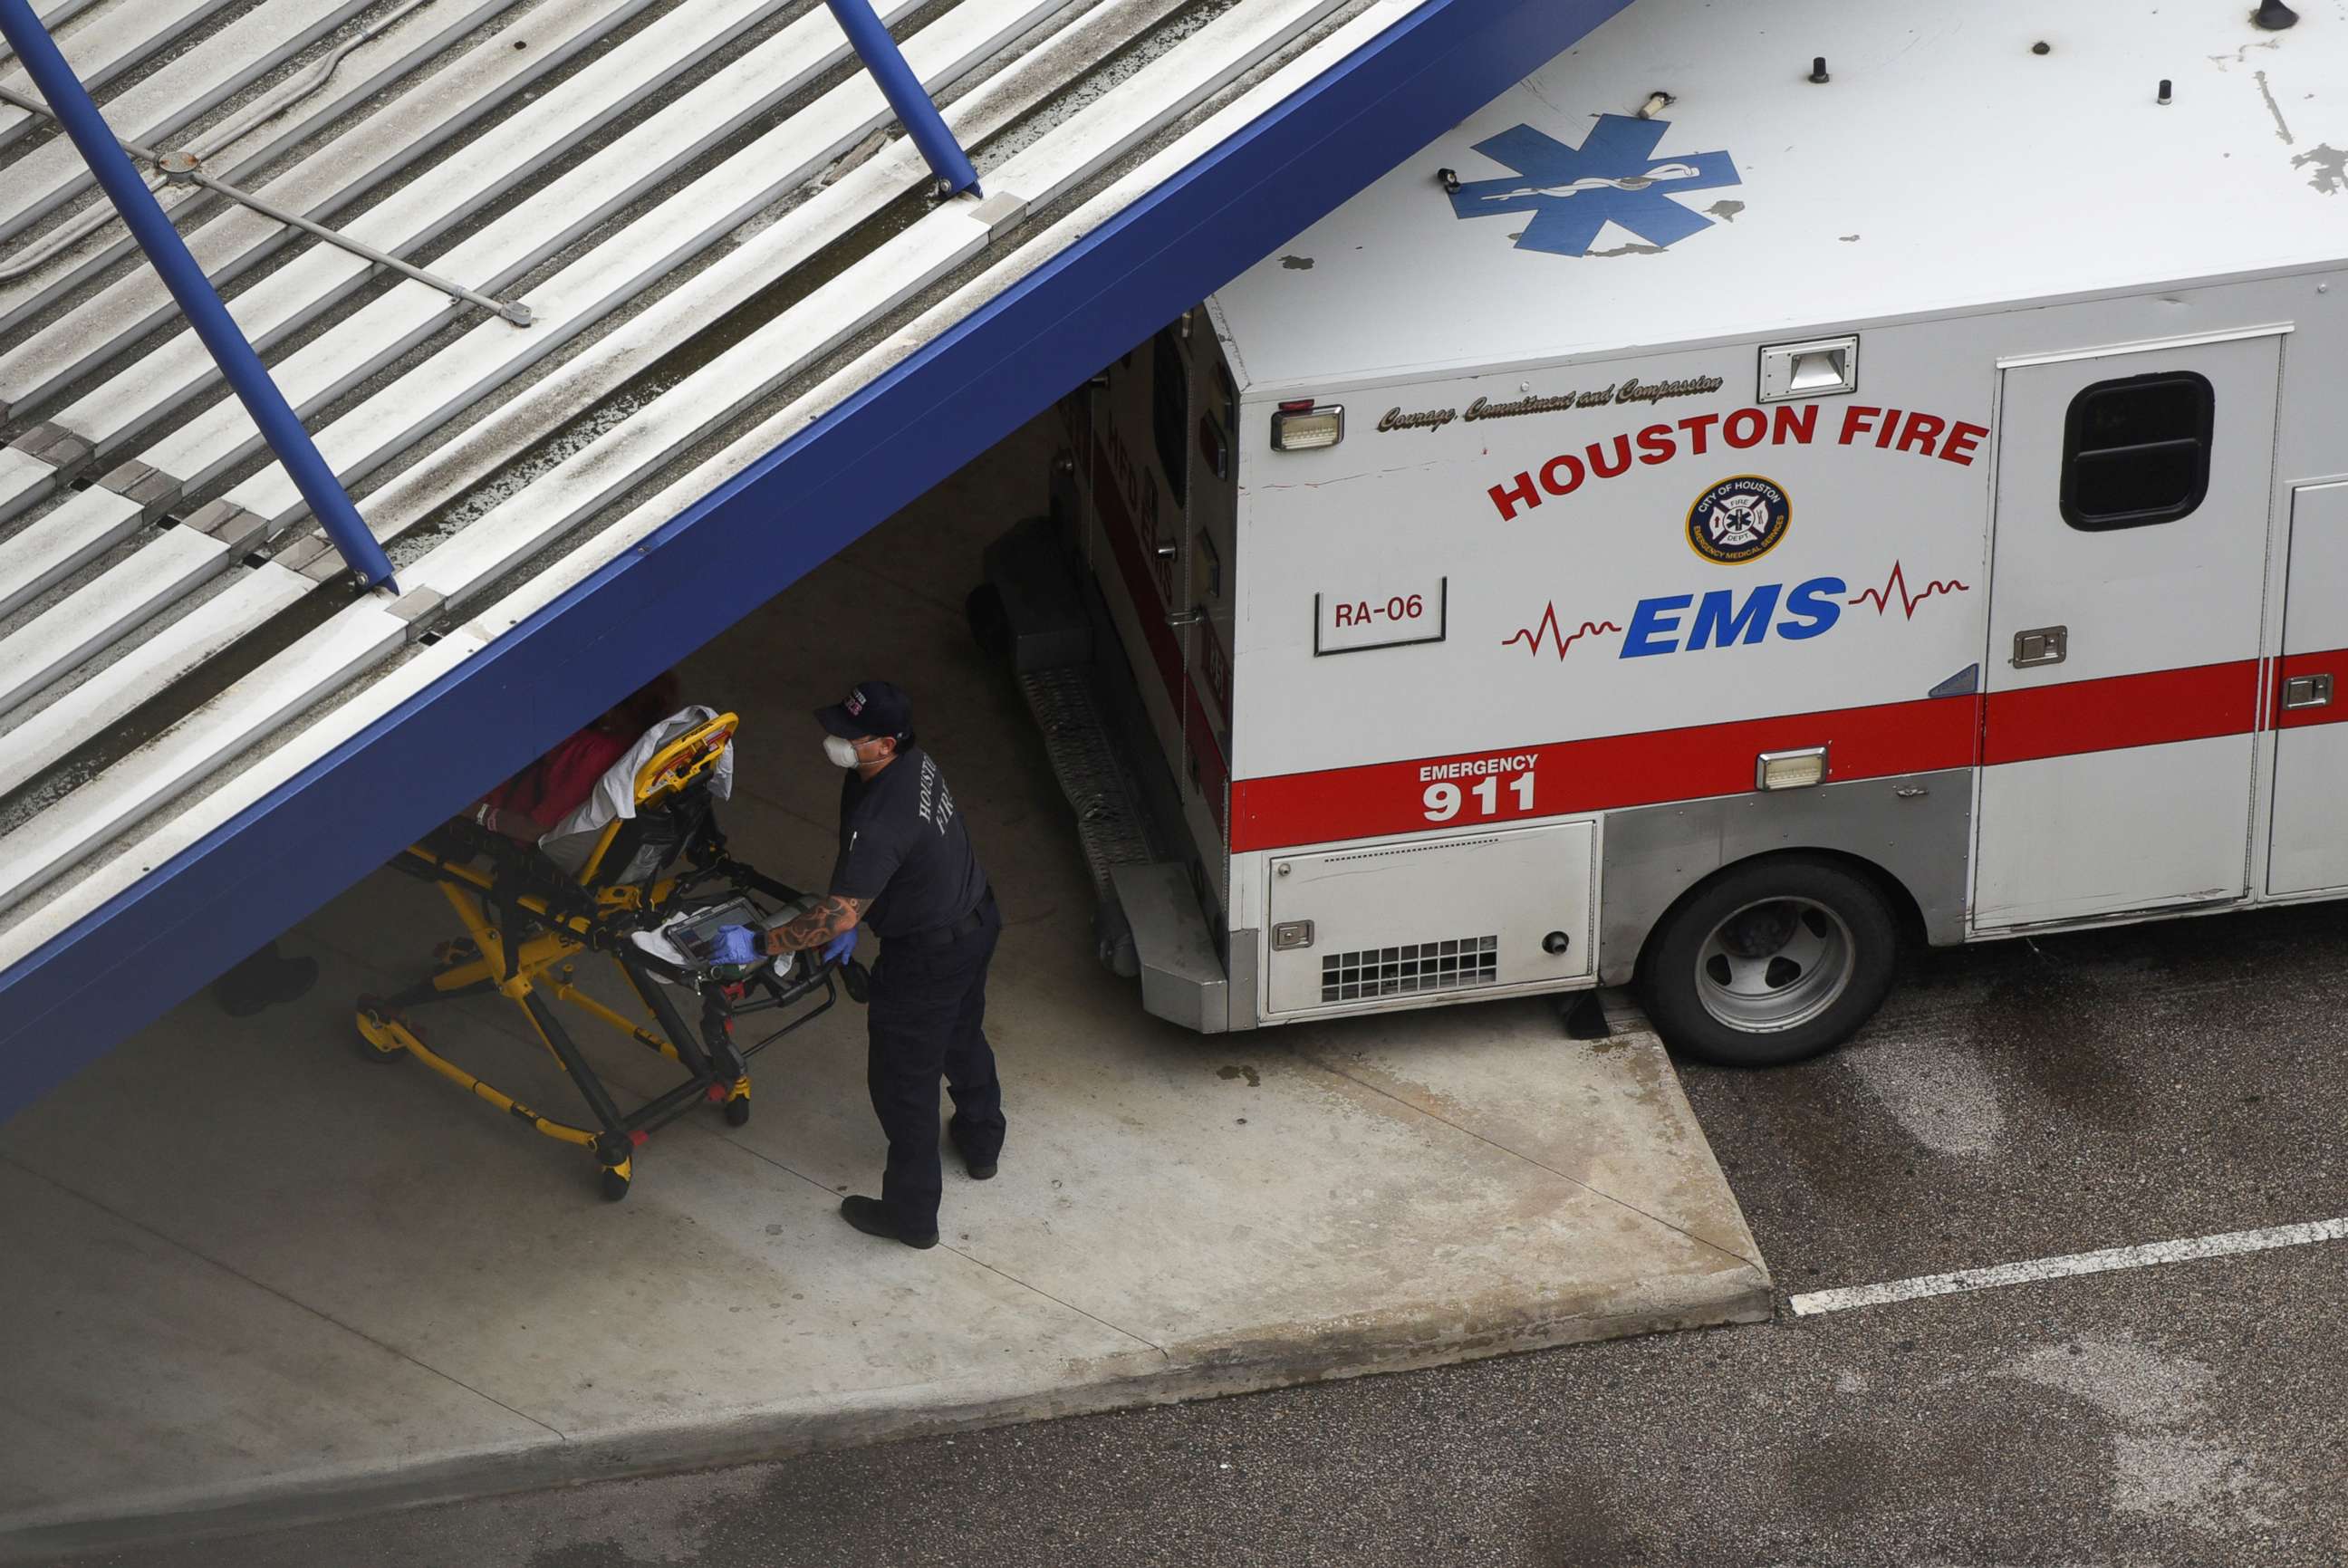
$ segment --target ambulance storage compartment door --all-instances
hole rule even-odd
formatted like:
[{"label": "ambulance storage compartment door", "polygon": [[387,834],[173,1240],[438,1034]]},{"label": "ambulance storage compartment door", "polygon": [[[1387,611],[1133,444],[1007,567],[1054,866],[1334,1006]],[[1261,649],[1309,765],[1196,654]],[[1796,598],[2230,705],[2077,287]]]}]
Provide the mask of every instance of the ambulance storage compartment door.
[{"label": "ambulance storage compartment door", "polygon": [[2269,892],[2280,895],[2348,887],[2348,830],[2343,830],[2340,800],[2348,779],[2348,482],[2301,487],[2292,493],[2283,645],[2273,704],[2277,734]]},{"label": "ambulance storage compartment door", "polygon": [[2271,457],[2281,335],[2269,332],[2003,366],[1973,923],[1985,930],[2242,898],[2247,890]]},{"label": "ambulance storage compartment door", "polygon": [[1591,974],[1594,825],[1582,821],[1271,858],[1268,902],[1268,1016],[1473,999],[1482,993],[1587,978]]}]

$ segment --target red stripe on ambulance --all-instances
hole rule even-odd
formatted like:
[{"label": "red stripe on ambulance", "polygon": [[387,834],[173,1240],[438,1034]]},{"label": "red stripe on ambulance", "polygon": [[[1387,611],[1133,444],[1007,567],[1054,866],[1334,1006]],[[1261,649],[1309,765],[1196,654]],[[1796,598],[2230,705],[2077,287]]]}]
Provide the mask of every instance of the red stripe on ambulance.
[{"label": "red stripe on ambulance", "polygon": [[2259,704],[2258,660],[2246,660],[1997,692],[1989,698],[1983,752],[1986,764],[2008,763],[2243,734],[2256,727]]},{"label": "red stripe on ambulance", "polygon": [[[1996,765],[2250,733],[2260,726],[2260,661],[2250,660],[2044,686],[1976,696],[1955,696],[1233,781],[1231,847],[1237,851],[1440,830],[1749,792],[1758,753],[1828,744],[1834,783],[1967,767],[1976,761]],[[2348,649],[2291,655],[2275,663],[2266,725],[2281,728],[2348,720],[2348,705],[2281,711],[2280,683],[2290,676],[2331,671],[2348,662]]]},{"label": "red stripe on ambulance", "polygon": [[1831,744],[1833,778],[1838,781],[1970,766],[1980,724],[1977,698],[1959,696],[1726,723],[1245,780],[1232,783],[1231,849],[1238,851],[1482,824],[1750,791],[1758,752]]},{"label": "red stripe on ambulance", "polygon": [[1219,834],[1227,835],[1229,805],[1228,768],[1221,741],[1210,717],[1195,682],[1186,682],[1186,740],[1195,769],[1194,782],[1205,800]]}]

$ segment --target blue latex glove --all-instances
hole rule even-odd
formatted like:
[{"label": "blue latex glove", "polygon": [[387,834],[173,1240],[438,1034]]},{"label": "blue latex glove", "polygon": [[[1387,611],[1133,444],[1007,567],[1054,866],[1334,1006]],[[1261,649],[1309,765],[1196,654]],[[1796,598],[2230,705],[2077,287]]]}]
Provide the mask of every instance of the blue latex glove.
[{"label": "blue latex glove", "polygon": [[857,937],[855,930],[851,928],[830,941],[824,948],[821,954],[822,962],[828,965],[846,958],[851,954],[856,944]]},{"label": "blue latex glove", "polygon": [[758,935],[750,927],[743,925],[727,925],[718,929],[711,940],[709,957],[711,963],[716,965],[748,965],[756,963],[761,955]]}]

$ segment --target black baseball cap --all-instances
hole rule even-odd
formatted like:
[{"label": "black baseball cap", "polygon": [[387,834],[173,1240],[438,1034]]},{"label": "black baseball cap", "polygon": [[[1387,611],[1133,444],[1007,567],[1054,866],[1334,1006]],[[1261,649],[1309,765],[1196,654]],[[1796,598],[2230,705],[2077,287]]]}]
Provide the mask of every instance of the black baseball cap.
[{"label": "black baseball cap", "polygon": [[885,681],[863,681],[856,686],[840,703],[815,709],[815,717],[830,734],[851,740],[875,737],[901,738],[911,729],[912,719],[909,700],[900,686]]}]

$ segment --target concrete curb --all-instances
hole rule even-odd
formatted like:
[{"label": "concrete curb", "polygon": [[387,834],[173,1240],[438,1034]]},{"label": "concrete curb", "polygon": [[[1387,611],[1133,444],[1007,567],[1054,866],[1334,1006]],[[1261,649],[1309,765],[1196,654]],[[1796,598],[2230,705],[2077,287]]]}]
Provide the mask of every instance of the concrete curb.
[{"label": "concrete curb", "polygon": [[1144,1351],[1095,1362],[1046,1387],[991,1387],[982,1381],[893,1388],[884,1397],[820,1408],[774,1408],[671,1427],[583,1435],[402,1465],[330,1467],[235,1493],[117,1499],[132,1512],[100,1519],[0,1518],[0,1562],[17,1563],[156,1541],[202,1538],[525,1491],[785,1458],[823,1449],[1417,1368],[1640,1334],[1769,1320],[1774,1305],[1766,1269],[1736,1264],[1712,1274],[1617,1282],[1537,1301],[1442,1303],[1354,1320],[1268,1326],[1240,1340],[1172,1346],[1163,1357]]}]

